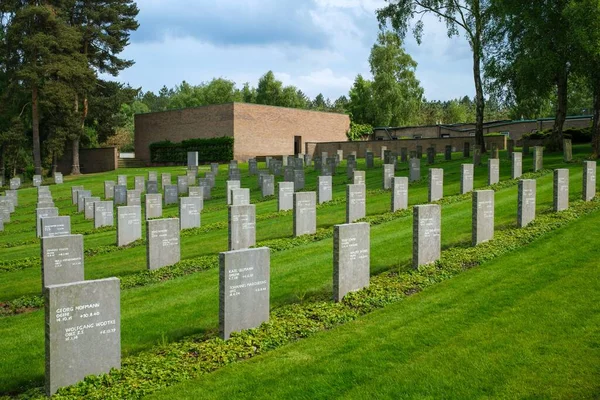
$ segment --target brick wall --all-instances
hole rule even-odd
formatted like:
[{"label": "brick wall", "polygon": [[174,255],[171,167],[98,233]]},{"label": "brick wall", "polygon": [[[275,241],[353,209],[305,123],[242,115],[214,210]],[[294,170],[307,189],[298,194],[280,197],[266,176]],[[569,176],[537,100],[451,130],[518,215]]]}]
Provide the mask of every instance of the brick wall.
[{"label": "brick wall", "polygon": [[346,134],[350,123],[348,115],[287,108],[266,106],[244,103],[234,103],[234,139],[234,153],[236,159],[244,161],[253,156],[282,155],[294,155],[294,136],[301,136],[300,152],[305,152],[305,142],[320,142],[343,141],[347,140]]},{"label": "brick wall", "polygon": [[[85,174],[102,172],[116,170],[118,167],[118,151],[116,147],[105,147],[107,148],[80,149],[80,167],[81,173]],[[69,147],[63,157],[58,163],[57,170],[65,175],[70,174],[72,165],[72,154]]]}]

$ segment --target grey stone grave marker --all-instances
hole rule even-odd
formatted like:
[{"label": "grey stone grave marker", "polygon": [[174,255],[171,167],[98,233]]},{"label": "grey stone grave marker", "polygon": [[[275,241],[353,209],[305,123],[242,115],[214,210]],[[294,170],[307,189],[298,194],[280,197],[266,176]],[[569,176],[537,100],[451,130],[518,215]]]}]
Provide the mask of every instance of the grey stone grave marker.
[{"label": "grey stone grave marker", "polygon": [[591,201],[596,195],[596,173],[597,165],[595,161],[584,161],[583,170],[583,201]]},{"label": "grey stone grave marker", "polygon": [[514,152],[515,144],[515,140],[511,139],[508,139],[507,142],[507,156],[509,160],[512,160],[512,155]]},{"label": "grey stone grave marker", "polygon": [[563,158],[564,162],[571,162],[572,160],[572,140],[570,139],[563,139]]},{"label": "grey stone grave marker", "polygon": [[357,171],[355,170],[353,174],[353,180],[352,180],[354,184],[366,184],[366,175],[365,171]]},{"label": "grey stone grave marker", "polygon": [[232,199],[231,190],[241,188],[241,184],[240,181],[232,181],[228,180],[226,183],[227,201],[227,205],[231,205],[232,203]]},{"label": "grey stone grave marker", "polygon": [[94,203],[94,225],[95,229],[105,226],[114,226],[114,220],[113,201],[99,201]]},{"label": "grey stone grave marker", "polygon": [[359,290],[369,285],[370,273],[370,228],[369,223],[356,223],[337,225],[334,226],[334,233],[333,258],[334,262],[333,275],[333,287],[334,301],[340,302],[347,293]]},{"label": "grey stone grave marker", "polygon": [[5,200],[4,196],[3,198],[0,198],[0,218],[3,222],[4,223],[9,223],[11,220],[11,213],[10,208],[12,204],[9,200]]},{"label": "grey stone grave marker", "polygon": [[333,177],[336,173],[336,165],[337,167],[336,159],[331,157],[326,159],[326,164],[329,168],[331,174]]},{"label": "grey stone grave marker", "polygon": [[211,184],[209,180],[205,178],[199,178],[198,181],[199,187],[201,187],[203,195],[203,199],[206,200],[211,199]]},{"label": "grey stone grave marker", "polygon": [[304,163],[306,167],[310,167],[312,163],[312,158],[309,154],[305,154],[304,157]]},{"label": "grey stone grave marker", "polygon": [[383,190],[387,190],[391,189],[392,181],[392,180],[394,176],[394,165],[392,164],[384,164],[383,167]]},{"label": "grey stone grave marker", "polygon": [[322,159],[320,156],[316,156],[314,159],[314,170],[318,172],[320,172],[322,169]]},{"label": "grey stone grave marker", "polygon": [[241,179],[241,174],[239,169],[235,168],[236,169],[230,169],[228,173],[228,179],[231,180],[236,180],[240,181]]},{"label": "grey stone grave marker", "polygon": [[178,194],[185,195],[189,194],[188,193],[188,188],[189,184],[188,183],[188,177],[186,176],[177,176],[177,182]]},{"label": "grey stone grave marker", "polygon": [[171,174],[169,173],[162,173],[161,176],[161,186],[163,189],[163,191],[165,187],[172,184],[171,178]]},{"label": "grey stone grave marker", "polygon": [[371,152],[367,152],[366,155],[366,167],[369,168],[369,169],[374,168],[374,153]]},{"label": "grey stone grave marker", "polygon": [[71,233],[71,225],[69,216],[59,216],[55,217],[48,217],[40,219],[41,227],[41,237],[52,237],[70,235]]},{"label": "grey stone grave marker", "polygon": [[512,156],[512,160],[511,175],[512,179],[517,179],[521,177],[522,173],[522,153],[518,152],[513,152]]},{"label": "grey stone grave marker", "polygon": [[498,159],[499,157],[499,150],[496,144],[494,143],[492,144],[491,157],[493,159]]},{"label": "grey stone grave marker", "polygon": [[[187,185],[188,187],[191,186],[195,185],[196,179],[198,174],[197,170],[197,166],[196,169],[194,169],[186,171],[186,175]],[[183,193],[181,194],[187,194],[187,192]]]},{"label": "grey stone grave marker", "polygon": [[391,208],[392,212],[395,212],[399,210],[408,208],[408,177],[393,177]]},{"label": "grey stone grave marker", "polygon": [[381,160],[385,160],[385,151],[387,150],[387,146],[381,146],[380,151],[380,158]]},{"label": "grey stone grave marker", "polygon": [[146,182],[146,186],[145,190],[147,194],[159,194],[158,183],[155,179],[154,181],[150,180]]},{"label": "grey stone grave marker", "polygon": [[64,180],[62,173],[58,172],[57,171],[54,175],[54,183],[57,184],[63,184]]},{"label": "grey stone grave marker", "polygon": [[294,180],[293,178],[294,187],[295,191],[303,190],[305,187],[305,176],[303,168],[302,170],[295,170],[294,173]]},{"label": "grey stone grave marker", "polygon": [[158,193],[156,194],[145,194],[145,205],[146,219],[155,218],[162,218],[162,194]]},{"label": "grey stone grave marker", "polygon": [[285,167],[284,172],[284,181],[289,182],[293,182],[294,180],[294,171],[293,167],[287,166],[289,167]]},{"label": "grey stone grave marker", "polygon": [[118,175],[117,180],[117,184],[119,185],[123,185],[127,187],[127,175]]},{"label": "grey stone grave marker", "polygon": [[307,234],[314,234],[316,231],[316,192],[295,192],[294,197],[293,226],[294,236],[299,236]]},{"label": "grey stone grave marker", "polygon": [[535,172],[539,171],[544,168],[543,167],[543,146],[534,146],[533,151],[533,171]]},{"label": "grey stone grave marker", "polygon": [[436,204],[428,204],[426,205],[416,205],[413,209],[413,266],[415,269],[422,265],[434,262],[440,258],[441,250],[441,206]]},{"label": "grey stone grave marker", "polygon": [[419,146],[416,146],[416,156],[419,160],[422,159],[423,153],[423,147],[421,145],[417,145]]},{"label": "grey stone grave marker", "polygon": [[45,237],[41,239],[42,273],[42,290],[48,286],[83,281],[84,279],[84,256],[83,235],[66,235],[54,237]]},{"label": "grey stone grave marker", "polygon": [[294,159],[294,169],[298,170],[302,170],[304,167],[304,162],[303,158],[299,157]]},{"label": "grey stone grave marker", "polygon": [[256,159],[249,159],[248,161],[249,175],[256,175],[258,171],[258,167]]},{"label": "grey stone grave marker", "polygon": [[465,194],[473,190],[474,172],[474,164],[461,164],[461,183],[460,188],[461,194]]},{"label": "grey stone grave marker", "polygon": [[203,198],[203,190],[201,187],[197,186],[189,186],[188,189],[188,196],[191,197],[199,197]]},{"label": "grey stone grave marker", "polygon": [[493,185],[499,183],[500,179],[499,178],[500,171],[498,170],[500,169],[499,164],[500,160],[497,158],[491,158],[489,159],[488,160],[488,185]]},{"label": "grey stone grave marker", "polygon": [[555,169],[553,179],[553,208],[555,212],[561,211],[565,210],[569,208],[569,169]]},{"label": "grey stone grave marker", "polygon": [[148,181],[153,181],[158,182],[158,172],[156,171],[148,171]]},{"label": "grey stone grave marker", "polygon": [[85,197],[84,200],[84,219],[88,220],[92,220],[94,217],[94,202],[102,200],[99,198],[101,197]]},{"label": "grey stone grave marker", "polygon": [[140,205],[141,207],[141,192],[138,190],[127,190],[127,206],[135,206]]},{"label": "grey stone grave marker", "polygon": [[206,172],[205,175],[205,179],[207,179],[209,181],[211,189],[215,187],[216,181],[215,175],[211,172]]},{"label": "grey stone grave marker", "polygon": [[[37,237],[41,237],[41,218],[54,217],[58,217],[59,215],[59,209],[55,207],[52,207],[48,208],[37,208],[36,211],[36,227]],[[9,219],[5,222],[9,222],[10,220]]]},{"label": "grey stone grave marker", "polygon": [[237,250],[246,249],[256,244],[256,214],[255,205],[245,205],[233,206],[233,205],[229,207],[229,221],[228,240],[229,250]]},{"label": "grey stone grave marker", "polygon": [[146,220],[147,257],[147,269],[153,270],[172,265],[180,261],[180,225],[179,218],[168,218],[164,219]]},{"label": "grey stone grave marker", "polygon": [[250,205],[250,190],[247,188],[235,188],[231,189],[231,205]]},{"label": "grey stone grave marker", "polygon": [[113,187],[114,197],[114,201],[115,205],[126,205],[127,201],[127,190],[126,186],[122,185],[117,185]]},{"label": "grey stone grave marker", "polygon": [[473,148],[473,163],[476,167],[480,165],[481,165],[481,146],[479,145],[474,145]]},{"label": "grey stone grave marker", "polygon": [[278,199],[278,211],[282,211],[289,210],[293,209],[293,205],[294,183],[292,182],[279,182]]},{"label": "grey stone grave marker", "polygon": [[433,202],[439,200],[443,198],[443,179],[444,169],[432,168],[429,171],[429,182],[428,201]]},{"label": "grey stone grave marker", "polygon": [[198,167],[198,152],[187,152],[187,167],[190,168],[194,167]]},{"label": "grey stone grave marker", "polygon": [[452,157],[452,146],[450,145],[446,145],[445,148],[445,160],[447,161],[451,161]]},{"label": "grey stone grave marker", "polygon": [[318,176],[318,203],[321,204],[332,200],[332,176]]},{"label": "grey stone grave marker", "polygon": [[77,186],[73,186],[71,187],[72,201],[72,205],[77,205],[78,203],[77,192],[80,190],[84,190],[84,187],[79,185]]},{"label": "grey stone grave marker", "polygon": [[472,203],[472,245],[475,246],[480,243],[492,240],[494,236],[494,200],[495,192],[492,190],[479,190],[473,192]]},{"label": "grey stone grave marker", "polygon": [[121,206],[117,208],[117,244],[119,247],[127,245],[139,239],[141,239],[142,235],[141,221],[142,217],[141,212],[141,206]]},{"label": "grey stone grave marker", "polygon": [[166,185],[164,188],[164,204],[165,206],[171,204],[177,204],[178,202],[178,187],[175,185]]},{"label": "grey stone grave marker", "polygon": [[402,147],[400,153],[400,158],[402,163],[406,163],[408,160],[408,148],[406,147]]},{"label": "grey stone grave marker", "polygon": [[16,207],[19,205],[18,196],[18,190],[6,190],[5,193],[6,198],[10,200],[12,204],[13,207],[11,212],[14,212],[14,207]]},{"label": "grey stone grave marker", "polygon": [[10,190],[16,190],[20,188],[21,184],[20,178],[12,178],[11,180],[10,178],[9,184]]},{"label": "grey stone grave marker", "polygon": [[34,187],[38,187],[42,185],[42,176],[40,175],[34,175],[33,178],[33,185]]},{"label": "grey stone grave marker", "polygon": [[533,179],[525,179],[519,181],[518,188],[518,207],[517,224],[519,228],[526,227],[529,223],[535,219],[536,207],[536,181]]},{"label": "grey stone grave marker", "polygon": [[85,206],[85,205],[84,201],[85,197],[91,197],[91,191],[87,190],[79,190],[77,193],[77,212],[84,212]]},{"label": "grey stone grave marker", "polygon": [[417,181],[421,179],[420,164],[420,158],[412,158],[409,162],[409,182],[413,182]]},{"label": "grey stone grave marker", "polygon": [[144,191],[145,187],[145,177],[143,176],[135,176],[134,179],[134,189],[140,192],[141,193]]},{"label": "grey stone grave marker", "polygon": [[431,165],[435,163],[435,151],[434,149],[430,147],[431,148],[427,148],[427,163]]},{"label": "grey stone grave marker", "polygon": [[347,189],[346,194],[347,198],[346,205],[346,223],[352,223],[359,219],[366,217],[366,186],[363,184],[351,184],[347,185]]},{"label": "grey stone grave marker", "polygon": [[180,229],[183,230],[184,229],[197,228],[201,226],[201,211],[203,208],[203,199],[200,197],[181,197],[180,200],[179,210],[180,222]]},{"label": "grey stone grave marker", "polygon": [[113,199],[114,197],[114,195],[115,181],[105,181],[104,184],[104,198],[108,200],[109,199]]},{"label": "grey stone grave marker", "polygon": [[262,180],[262,184],[261,191],[262,197],[270,196],[274,196],[274,192],[275,180],[273,175],[263,175]]}]

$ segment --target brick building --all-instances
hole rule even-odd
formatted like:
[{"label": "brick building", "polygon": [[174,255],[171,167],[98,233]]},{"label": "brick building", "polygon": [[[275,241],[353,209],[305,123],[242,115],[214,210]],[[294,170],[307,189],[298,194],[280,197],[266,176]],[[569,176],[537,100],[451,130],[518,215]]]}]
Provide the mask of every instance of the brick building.
[{"label": "brick building", "polygon": [[135,148],[136,158],[149,166],[150,162],[149,145],[156,142],[167,140],[175,143],[194,138],[207,138],[227,136],[234,137],[234,159],[243,161],[256,156],[304,154],[306,142],[324,142],[345,141],[350,122],[348,115],[243,103],[228,103],[223,104],[135,115]]}]

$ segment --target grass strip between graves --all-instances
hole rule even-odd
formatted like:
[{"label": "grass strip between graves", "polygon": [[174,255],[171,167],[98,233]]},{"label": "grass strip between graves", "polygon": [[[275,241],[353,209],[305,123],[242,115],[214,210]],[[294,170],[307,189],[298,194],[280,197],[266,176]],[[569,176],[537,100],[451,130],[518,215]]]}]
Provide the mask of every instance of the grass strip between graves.
[{"label": "grass strip between graves", "polygon": [[[600,209],[600,198],[590,202],[576,201],[570,209],[557,213],[544,213],[525,228],[510,228],[496,232],[494,240],[472,247],[456,247],[443,251],[439,261],[402,273],[401,266],[371,277],[370,286],[359,291],[348,294],[341,303],[321,300],[283,306],[271,312],[270,321],[257,328],[233,334],[230,340],[192,336],[178,342],[164,344],[122,360],[122,368],[100,376],[91,376],[76,385],[60,389],[55,398],[72,399],[78,398],[99,399],[139,398],[167,387],[209,373],[234,362],[250,358],[298,340],[356,319],[360,316],[401,300],[428,287],[458,275],[462,272],[520,248],[573,221]],[[44,397],[40,388],[31,390],[16,397],[24,399]]]}]

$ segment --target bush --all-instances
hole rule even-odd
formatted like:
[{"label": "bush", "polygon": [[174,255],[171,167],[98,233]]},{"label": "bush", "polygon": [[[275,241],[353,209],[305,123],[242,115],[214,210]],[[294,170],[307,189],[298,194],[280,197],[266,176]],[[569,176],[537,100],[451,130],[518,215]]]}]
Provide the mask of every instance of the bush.
[{"label": "bush", "polygon": [[199,139],[191,139],[183,141],[180,143],[173,143],[167,140],[165,141],[153,143],[149,146],[150,150],[151,162],[156,163],[172,163],[185,165],[187,162],[187,153],[191,151],[198,151],[198,162],[222,162],[231,160],[233,157],[233,145],[234,141],[233,137],[217,137],[219,138]]},{"label": "bush", "polygon": [[347,136],[350,141],[356,141],[361,140],[365,137],[370,135],[373,131],[372,125],[366,124],[358,124],[351,121],[349,130]]},{"label": "bush", "polygon": [[[587,127],[583,128],[570,128],[563,130],[563,134],[565,139],[571,139],[574,144],[586,144],[591,142],[591,127]],[[523,135],[523,139],[538,140],[546,140],[550,139],[552,133],[552,129],[544,129],[546,130],[539,131],[532,133],[528,133]]]}]

